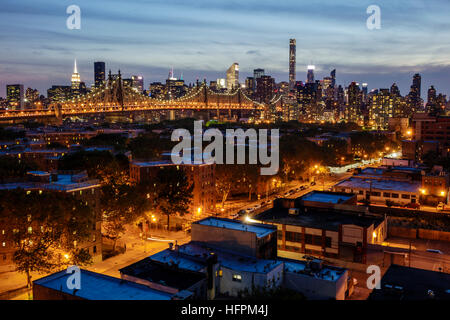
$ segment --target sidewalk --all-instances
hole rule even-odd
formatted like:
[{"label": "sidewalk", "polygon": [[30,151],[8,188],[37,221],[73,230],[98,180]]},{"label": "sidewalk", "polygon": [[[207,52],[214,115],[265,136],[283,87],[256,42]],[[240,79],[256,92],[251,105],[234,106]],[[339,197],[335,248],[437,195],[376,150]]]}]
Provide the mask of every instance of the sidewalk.
[{"label": "sidewalk", "polygon": [[[169,247],[169,240],[174,240],[180,245],[190,241],[190,236],[186,236],[185,232],[152,231],[151,235],[162,240],[148,240],[140,239],[138,235],[136,236],[135,232],[131,232],[122,238],[121,240],[125,241],[127,249],[125,253],[117,255],[89,266],[82,267],[85,269],[115,277],[120,277],[119,269],[136,262],[160,251],[164,250]],[[13,290],[18,290],[24,287],[27,283],[25,274],[14,271],[14,266],[3,267],[0,276],[0,294]],[[16,296],[11,298],[13,300],[19,300],[28,299],[28,293],[20,293]],[[32,273],[32,281],[39,279],[47,275],[40,273]]]}]

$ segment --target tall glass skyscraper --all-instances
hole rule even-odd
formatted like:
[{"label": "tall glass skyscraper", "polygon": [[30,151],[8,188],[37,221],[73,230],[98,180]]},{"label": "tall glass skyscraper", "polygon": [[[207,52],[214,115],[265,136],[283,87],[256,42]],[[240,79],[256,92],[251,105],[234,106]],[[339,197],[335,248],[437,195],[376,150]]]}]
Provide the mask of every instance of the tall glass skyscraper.
[{"label": "tall glass skyscraper", "polygon": [[95,87],[98,87],[105,83],[105,62],[94,62],[94,73]]},{"label": "tall glass skyscraper", "polygon": [[226,76],[227,74],[227,89],[230,90],[239,88],[239,64],[237,63],[233,63],[227,71]]},{"label": "tall glass skyscraper", "polygon": [[290,39],[289,61],[289,89],[290,91],[294,90],[296,82],[296,40],[294,39]]},{"label": "tall glass skyscraper", "polygon": [[307,75],[307,83],[314,83],[315,78],[314,77],[314,73],[315,67],[314,65],[310,65],[308,66]]}]

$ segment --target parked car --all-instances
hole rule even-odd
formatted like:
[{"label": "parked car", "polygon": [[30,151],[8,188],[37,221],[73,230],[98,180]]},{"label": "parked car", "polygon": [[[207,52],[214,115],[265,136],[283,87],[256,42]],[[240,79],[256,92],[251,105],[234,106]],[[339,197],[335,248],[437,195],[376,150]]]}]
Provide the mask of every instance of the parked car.
[{"label": "parked car", "polygon": [[244,211],[246,211],[246,213],[250,213],[255,210],[253,209],[255,208],[248,208]]},{"label": "parked car", "polygon": [[230,215],[231,219],[236,219],[240,217],[239,213],[235,213]]},{"label": "parked car", "polygon": [[311,182],[311,186],[313,186],[317,184],[315,182]]},{"label": "parked car", "polygon": [[445,209],[444,203],[440,202],[437,207],[437,210],[444,210],[444,207]]},{"label": "parked car", "polygon": [[240,216],[247,214],[246,210],[240,210],[238,213],[239,217]]},{"label": "parked car", "polygon": [[410,203],[405,206],[406,208],[415,209],[420,209],[420,204],[416,203]]}]

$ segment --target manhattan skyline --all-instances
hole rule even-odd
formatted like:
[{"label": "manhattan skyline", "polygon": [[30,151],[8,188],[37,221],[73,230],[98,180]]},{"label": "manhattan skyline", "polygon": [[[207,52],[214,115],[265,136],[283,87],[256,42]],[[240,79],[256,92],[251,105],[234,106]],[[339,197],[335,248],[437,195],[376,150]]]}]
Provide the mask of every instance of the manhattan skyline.
[{"label": "manhattan skyline", "polygon": [[[444,14],[450,5],[444,1],[398,1],[394,4],[379,0],[382,20],[380,30],[368,30],[366,26],[367,14],[366,9],[373,1],[348,1],[339,4],[329,0],[312,4],[299,1],[283,1],[277,4],[261,3],[252,0],[241,3],[234,1],[145,1],[135,0],[124,3],[117,1],[60,1],[57,5],[47,0],[36,2],[25,0],[15,1],[5,0],[0,11],[3,44],[0,56],[0,96],[5,97],[5,84],[21,83],[28,87],[37,88],[43,95],[52,84],[69,85],[74,62],[76,58],[81,79],[89,86],[93,83],[93,61],[105,61],[107,70],[115,72],[120,68],[124,75],[139,74],[144,76],[146,89],[149,83],[166,79],[172,65],[178,78],[182,72],[187,83],[205,78],[209,81],[225,77],[226,69],[234,62],[240,62],[241,83],[257,68],[262,68],[279,82],[288,80],[289,37],[297,39],[297,80],[306,81],[306,66],[312,63],[316,65],[315,75],[317,80],[327,76],[332,69],[337,69],[337,83],[346,86],[352,81],[367,82],[370,88],[388,88],[396,81],[403,95],[408,94],[414,72],[422,73],[422,97],[432,83],[439,92],[450,94],[450,66],[447,22]],[[81,30],[66,29],[66,9],[71,3],[81,7]]]}]

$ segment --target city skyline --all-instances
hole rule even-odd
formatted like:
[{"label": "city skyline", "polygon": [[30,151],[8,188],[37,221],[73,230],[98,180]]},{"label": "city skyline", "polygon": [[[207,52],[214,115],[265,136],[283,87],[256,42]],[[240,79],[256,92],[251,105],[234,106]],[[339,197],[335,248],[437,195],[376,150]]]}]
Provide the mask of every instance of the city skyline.
[{"label": "city skyline", "polygon": [[444,40],[447,35],[444,8],[450,5],[442,1],[400,1],[394,5],[382,0],[379,5],[382,11],[382,26],[380,30],[366,29],[366,9],[371,1],[350,1],[338,5],[331,1],[321,1],[321,5],[285,1],[278,5],[260,4],[250,1],[243,4],[199,1],[187,4],[180,1],[133,1],[107,8],[98,0],[95,4],[79,0],[82,21],[81,30],[66,29],[66,9],[71,3],[64,1],[56,5],[46,0],[38,4],[28,1],[15,2],[7,0],[3,4],[0,24],[4,32],[0,68],[0,96],[4,97],[6,84],[22,83],[26,87],[36,88],[42,93],[55,84],[69,84],[74,59],[77,59],[82,80],[89,86],[94,82],[93,61],[105,61],[107,70],[122,70],[124,75],[141,74],[145,80],[145,89],[150,82],[165,80],[170,66],[183,75],[187,83],[205,78],[209,81],[225,77],[226,69],[235,61],[241,65],[241,83],[257,68],[262,68],[278,82],[288,80],[289,38],[297,38],[297,80],[306,80],[306,66],[312,62],[316,66],[315,75],[320,80],[333,69],[337,68],[337,84],[347,85],[352,81],[367,82],[370,88],[389,88],[395,81],[404,95],[408,94],[413,74],[421,73],[423,79],[422,96],[432,84],[438,92],[449,93],[450,81],[447,76],[450,68],[446,53],[450,51]]}]

